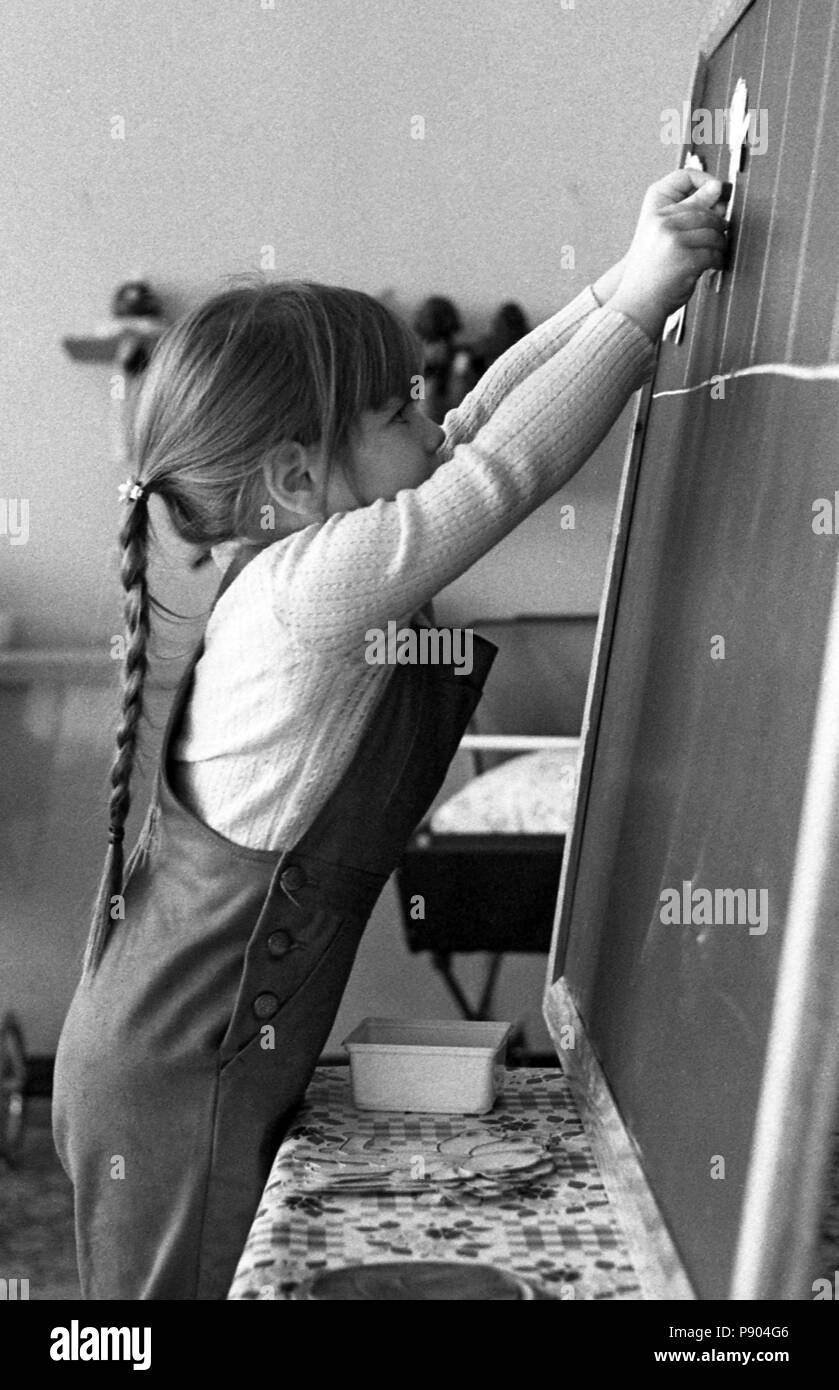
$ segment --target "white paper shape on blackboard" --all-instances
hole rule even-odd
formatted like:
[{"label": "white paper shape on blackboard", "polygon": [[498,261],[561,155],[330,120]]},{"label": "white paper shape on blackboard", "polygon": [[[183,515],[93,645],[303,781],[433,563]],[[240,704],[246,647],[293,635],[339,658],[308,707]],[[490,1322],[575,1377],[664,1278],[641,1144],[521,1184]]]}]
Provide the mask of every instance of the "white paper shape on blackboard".
[{"label": "white paper shape on blackboard", "polygon": [[[748,88],[745,79],[741,77],[737,81],[727,117],[727,141],[729,149],[729,159],[728,180],[731,185],[731,192],[724,216],[726,223],[730,223],[736,192],[738,179],[744,164],[744,154],[750,127],[751,113],[748,108]],[[718,294],[721,287],[724,271],[717,271],[715,281],[715,290]]]}]

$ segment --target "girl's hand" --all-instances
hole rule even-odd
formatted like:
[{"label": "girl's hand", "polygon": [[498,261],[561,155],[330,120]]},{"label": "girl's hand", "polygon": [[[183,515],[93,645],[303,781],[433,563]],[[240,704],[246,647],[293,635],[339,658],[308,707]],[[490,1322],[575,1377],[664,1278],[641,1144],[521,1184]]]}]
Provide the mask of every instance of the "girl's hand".
[{"label": "girl's hand", "polygon": [[708,269],[721,269],[724,263],[726,244],[726,223],[721,208],[724,189],[720,179],[696,169],[679,169],[650,187],[644,199],[635,234],[625,261],[622,279],[609,305],[632,318],[655,340],[661,332],[668,316],[688,301],[699,277]]}]

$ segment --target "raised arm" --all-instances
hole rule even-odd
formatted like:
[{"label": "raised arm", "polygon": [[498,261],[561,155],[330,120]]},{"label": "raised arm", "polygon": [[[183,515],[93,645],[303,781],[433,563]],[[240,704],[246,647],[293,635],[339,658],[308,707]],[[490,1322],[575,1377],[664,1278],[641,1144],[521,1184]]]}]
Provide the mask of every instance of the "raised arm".
[{"label": "raised arm", "polygon": [[[606,306],[594,309],[579,300],[567,310],[562,328],[549,329],[537,341],[537,353],[548,354],[534,370],[526,349],[527,373],[511,387],[502,360],[494,391],[507,384],[507,390],[469,440],[448,435],[436,473],[418,487],[305,528],[270,547],[260,562],[280,624],[293,641],[323,650],[359,651],[367,629],[405,618],[472,565],[571,477],[607,433],[631,394],[651,372],[655,356],[654,346],[668,314],[686,302],[703,271],[723,266],[725,251],[725,221],[719,209],[723,189],[721,181],[701,171],[682,169],[648,189],[620,281]],[[578,327],[563,347],[555,348],[575,314]]]},{"label": "raised arm", "polygon": [[443,425],[452,447],[470,440],[510,391],[569,341],[587,316],[606,304],[618,288],[626,261],[622,260],[607,271],[593,285],[588,286],[567,305],[512,346],[487,369],[471,392],[444,417]]},{"label": "raised arm", "polygon": [[446,413],[442,425],[452,449],[460,443],[471,440],[509,393],[523,380],[569,342],[586,317],[598,309],[598,301],[590,285],[558,312],[527,334],[494,361],[459,405]]},{"label": "raised arm", "polygon": [[323,524],[308,527],[268,548],[264,560],[278,619],[294,641],[311,648],[360,651],[365,631],[408,616],[478,560],[569,479],[607,433],[631,395],[651,371],[655,353],[649,337],[631,319],[606,307],[587,314],[573,338],[512,389],[471,441],[444,447],[442,462],[431,477],[417,488],[401,490],[395,498],[332,516]]}]

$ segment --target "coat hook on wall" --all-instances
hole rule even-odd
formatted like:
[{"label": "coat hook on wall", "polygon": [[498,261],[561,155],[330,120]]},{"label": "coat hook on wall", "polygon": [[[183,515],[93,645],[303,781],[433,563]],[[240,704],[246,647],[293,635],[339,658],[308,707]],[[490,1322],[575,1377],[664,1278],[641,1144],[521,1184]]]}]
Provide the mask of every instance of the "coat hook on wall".
[{"label": "coat hook on wall", "polygon": [[62,340],[64,348],[75,360],[87,362],[117,362],[127,375],[138,375],[147,364],[153,342],[163,331],[166,326],[160,301],[146,281],[135,277],[119,285],[112,298],[110,318],[84,335],[65,336]]},{"label": "coat hook on wall", "polygon": [[149,284],[137,275],[119,285],[112,296],[110,318],[83,335],[64,336],[62,340],[65,351],[77,362],[111,363],[117,369],[111,381],[111,398],[115,406],[112,451],[114,462],[121,464],[127,462],[128,450],[126,434],[128,384],[138,379],[147,366],[154,343],[166,327],[161,302]]}]

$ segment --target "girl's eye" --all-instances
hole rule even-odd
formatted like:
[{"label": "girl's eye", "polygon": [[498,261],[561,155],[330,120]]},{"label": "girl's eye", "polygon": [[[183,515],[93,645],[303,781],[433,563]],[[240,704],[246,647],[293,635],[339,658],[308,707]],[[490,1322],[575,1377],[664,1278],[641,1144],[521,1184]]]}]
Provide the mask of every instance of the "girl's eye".
[{"label": "girl's eye", "polygon": [[393,417],[393,421],[399,421],[403,423],[409,423],[407,412],[409,408],[408,403],[404,403]]}]

